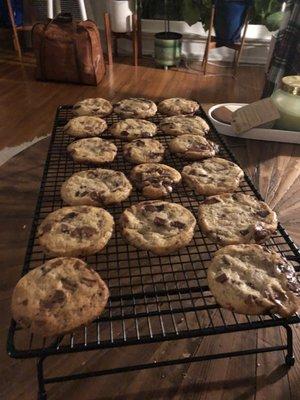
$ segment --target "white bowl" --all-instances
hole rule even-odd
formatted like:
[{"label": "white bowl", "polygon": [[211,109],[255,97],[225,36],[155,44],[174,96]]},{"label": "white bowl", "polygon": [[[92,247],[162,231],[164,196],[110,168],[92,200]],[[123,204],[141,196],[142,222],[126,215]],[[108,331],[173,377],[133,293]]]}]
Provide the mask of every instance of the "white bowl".
[{"label": "white bowl", "polygon": [[214,106],[210,108],[208,112],[208,116],[217,131],[222,134],[235,137],[259,140],[272,141],[289,143],[300,144],[300,132],[292,131],[279,130],[275,129],[259,128],[254,128],[246,132],[238,134],[234,132],[233,128],[228,124],[226,124],[217,120],[212,116],[212,112],[216,109],[220,107],[224,106],[233,111],[247,104],[245,103],[222,103]]}]

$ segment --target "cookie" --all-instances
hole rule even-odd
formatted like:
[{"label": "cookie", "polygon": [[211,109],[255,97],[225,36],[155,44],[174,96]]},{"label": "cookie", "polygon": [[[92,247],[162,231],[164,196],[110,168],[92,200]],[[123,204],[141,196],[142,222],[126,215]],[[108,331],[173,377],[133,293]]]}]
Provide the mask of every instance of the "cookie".
[{"label": "cookie", "polygon": [[117,148],[112,142],[96,137],[91,138],[87,138],[78,140],[68,145],[67,150],[74,160],[75,161],[81,163],[87,163],[100,164],[110,162],[114,160],[117,154]]},{"label": "cookie", "polygon": [[37,235],[39,242],[45,251],[51,255],[58,256],[84,256],[100,252],[106,245],[113,233],[114,223],[113,217],[104,209],[90,206],[76,206],[72,207],[64,207],[49,214],[44,220],[38,228]]},{"label": "cookie", "polygon": [[187,246],[193,237],[196,221],[191,212],[179,204],[160,201],[146,201],[134,205],[124,211],[120,219],[121,232],[126,241],[137,248],[151,251],[156,254],[161,255],[166,255],[172,253],[181,248]]},{"label": "cookie", "polygon": [[110,127],[110,131],[113,136],[122,140],[130,141],[141,138],[150,138],[156,135],[157,131],[157,128],[155,124],[149,121],[141,119],[135,119],[129,118],[122,121],[115,123]]},{"label": "cookie", "polygon": [[65,203],[69,205],[85,205],[100,206],[120,203],[128,198],[132,189],[132,185],[122,172],[106,169],[94,169],[86,170],[75,173],[66,181],[62,184],[61,191],[61,196]]},{"label": "cookie", "polygon": [[158,104],[158,111],[162,114],[171,116],[178,115],[187,115],[192,114],[195,112],[199,109],[199,105],[196,101],[188,100],[190,99],[178,98],[170,98],[162,101]]},{"label": "cookie", "polygon": [[81,117],[72,118],[63,128],[63,133],[67,134],[71,136],[79,138],[88,137],[100,136],[107,128],[106,121],[98,117],[88,116],[79,116]]},{"label": "cookie", "polygon": [[112,113],[113,109],[113,107],[111,103],[107,100],[102,98],[89,98],[78,102],[74,105],[72,111],[74,115],[79,116],[93,116],[104,117]]},{"label": "cookie", "polygon": [[158,163],[162,161],[164,156],[165,149],[163,145],[157,140],[153,139],[138,139],[124,145],[123,150],[124,158],[128,161],[135,164],[147,163],[149,162],[154,163]]},{"label": "cookie", "polygon": [[293,266],[279,254],[275,252],[258,245],[245,245],[233,245],[227,246],[217,251],[208,268],[208,285],[217,302],[223,307],[232,311],[243,314],[252,314],[257,315],[270,313],[288,317],[295,313],[299,308],[300,285],[295,273]]},{"label": "cookie", "polygon": [[244,176],[243,170],[237,165],[232,162],[222,158],[213,157],[199,162],[194,162],[193,164],[185,166],[182,171],[182,176],[184,183],[200,195],[207,195],[209,196],[227,192],[232,192],[238,188],[241,180]]},{"label": "cookie", "polygon": [[198,135],[185,134],[172,139],[169,144],[170,151],[178,156],[186,159],[199,160],[211,157],[215,155],[218,150],[218,146],[214,143],[206,139],[202,136]]},{"label": "cookie", "polygon": [[240,193],[234,193],[232,194],[227,193],[209,197],[200,204],[198,214],[199,223],[202,229],[213,241],[222,245],[246,243],[260,243],[265,241],[270,235],[276,231],[277,227],[277,217],[275,212],[273,212],[267,204],[251,196]]},{"label": "cookie", "polygon": [[147,118],[151,117],[155,115],[157,111],[157,107],[155,103],[151,100],[142,98],[127,98],[129,99],[124,99],[114,104],[114,112],[119,115],[123,118]]},{"label": "cookie", "polygon": [[135,166],[132,170],[130,175],[130,179],[139,190],[141,190],[143,196],[154,199],[167,196],[173,191],[173,187],[178,184],[181,180],[181,176],[179,172],[173,168],[163,164],[147,163]]},{"label": "cookie", "polygon": [[198,135],[204,136],[209,130],[209,126],[204,119],[198,116],[170,116],[172,117],[167,117],[163,119],[159,125],[159,128],[165,133],[173,136],[177,136],[185,134],[189,134]]},{"label": "cookie", "polygon": [[45,337],[64,334],[72,331],[91,322],[101,314],[105,307],[109,296],[109,291],[106,285],[97,272],[88,267],[85,262],[76,258],[55,258],[32,270],[20,279],[13,292],[11,308],[14,320],[24,328],[28,328],[31,332]]}]

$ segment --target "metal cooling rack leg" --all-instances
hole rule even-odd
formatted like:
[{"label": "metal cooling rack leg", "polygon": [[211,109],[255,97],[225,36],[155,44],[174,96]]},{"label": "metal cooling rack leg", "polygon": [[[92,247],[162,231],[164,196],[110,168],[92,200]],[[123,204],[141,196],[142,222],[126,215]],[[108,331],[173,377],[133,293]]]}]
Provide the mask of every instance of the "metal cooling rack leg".
[{"label": "metal cooling rack leg", "polygon": [[290,367],[294,365],[295,361],[293,350],[293,335],[292,328],[288,325],[284,325],[287,335],[287,353],[285,359],[285,361],[286,365]]},{"label": "metal cooling rack leg", "polygon": [[39,359],[37,363],[37,369],[38,387],[38,400],[47,400],[47,394],[45,389],[44,372],[43,367],[43,363],[46,357],[43,357]]}]

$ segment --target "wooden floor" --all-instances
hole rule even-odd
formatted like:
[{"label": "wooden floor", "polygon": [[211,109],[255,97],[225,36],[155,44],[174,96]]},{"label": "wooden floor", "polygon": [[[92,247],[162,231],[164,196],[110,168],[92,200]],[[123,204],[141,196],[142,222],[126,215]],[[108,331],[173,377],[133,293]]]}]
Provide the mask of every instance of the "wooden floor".
[{"label": "wooden floor", "polygon": [[[236,81],[229,77],[211,76],[204,77],[192,73],[157,70],[151,67],[133,67],[120,63],[115,65],[109,70],[106,78],[98,88],[59,84],[34,82],[32,67],[22,68],[15,64],[0,63],[0,148],[16,145],[40,135],[50,132],[55,110],[58,104],[71,103],[84,97],[100,95],[115,100],[129,96],[144,96],[157,99],[170,96],[192,97],[200,102],[223,102],[227,101],[248,102],[259,98],[263,83],[263,72],[261,68],[249,67],[241,68]],[[296,365],[289,371],[284,365],[284,353],[280,352],[176,366],[53,385],[48,386],[49,400],[138,400],[167,399],[182,400],[300,400],[300,330],[294,327]],[[0,299],[0,400],[30,400],[36,398],[35,360],[13,360],[6,355],[5,343],[10,317],[9,306],[12,289],[18,280],[24,256],[31,221],[49,140],[45,139],[13,158],[0,168],[0,202],[1,206],[0,225],[0,260],[1,264]],[[61,374],[105,368],[133,363],[144,363],[166,359],[245,349],[251,347],[281,344],[285,339],[284,329],[267,329],[237,334],[209,337],[116,349],[54,358],[46,364],[46,374]],[[299,211],[300,167],[300,146],[284,145],[240,140],[235,149],[242,164],[273,208],[277,211],[294,239],[300,244]],[[222,68],[212,68],[214,74],[229,73]]]},{"label": "wooden floor", "polygon": [[[181,72],[156,69],[151,61],[143,61],[146,66],[132,67],[122,63],[115,64],[107,70],[107,75],[98,87],[91,87],[79,85],[39,82],[34,79],[34,65],[29,63],[23,67],[12,61],[8,62],[0,54],[0,148],[16,146],[33,139],[50,133],[55,111],[58,105],[72,103],[87,97],[102,96],[115,101],[125,97],[138,95],[157,99],[174,96],[180,93],[185,96],[193,98],[200,102],[252,101],[260,98],[264,77],[263,69],[259,67],[241,67],[235,80],[230,75],[231,69],[222,67],[210,67],[209,71],[217,76],[204,76],[192,70]],[[195,68],[200,68],[198,64]]]}]

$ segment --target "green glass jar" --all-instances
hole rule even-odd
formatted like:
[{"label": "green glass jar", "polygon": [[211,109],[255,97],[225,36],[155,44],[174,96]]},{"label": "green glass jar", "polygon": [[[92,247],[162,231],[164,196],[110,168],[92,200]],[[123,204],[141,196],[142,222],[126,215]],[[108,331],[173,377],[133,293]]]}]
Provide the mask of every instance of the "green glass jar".
[{"label": "green glass jar", "polygon": [[172,32],[161,32],[155,34],[155,61],[157,65],[165,67],[165,68],[171,66],[180,64],[181,54],[181,45],[182,35],[178,33]]},{"label": "green glass jar", "polygon": [[273,128],[277,129],[293,131],[300,131],[300,76],[287,76],[282,78],[282,82],[281,89],[276,90],[272,95],[271,98],[280,113],[280,118],[276,122]]}]

